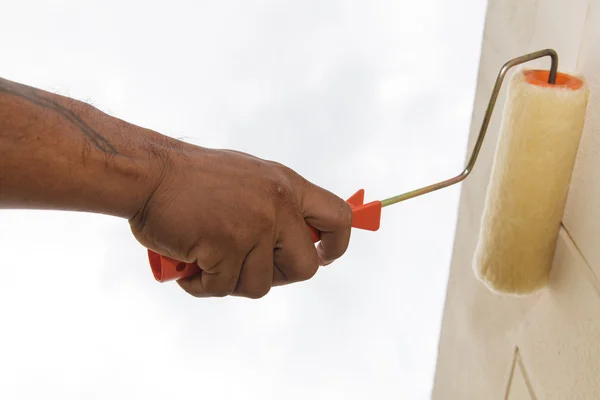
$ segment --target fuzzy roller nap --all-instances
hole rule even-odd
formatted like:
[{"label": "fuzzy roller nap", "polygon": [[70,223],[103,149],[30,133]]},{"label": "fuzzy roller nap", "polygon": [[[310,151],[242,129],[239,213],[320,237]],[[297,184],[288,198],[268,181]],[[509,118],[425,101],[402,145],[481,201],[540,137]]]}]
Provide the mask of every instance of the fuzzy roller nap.
[{"label": "fuzzy roller nap", "polygon": [[474,255],[474,267],[476,275],[493,291],[503,293],[526,294],[545,286],[550,272],[573,169],[583,127],[589,89],[583,79],[558,73],[555,85],[548,84],[548,71],[522,71],[511,79],[503,120],[501,126],[484,208],[479,238]]}]

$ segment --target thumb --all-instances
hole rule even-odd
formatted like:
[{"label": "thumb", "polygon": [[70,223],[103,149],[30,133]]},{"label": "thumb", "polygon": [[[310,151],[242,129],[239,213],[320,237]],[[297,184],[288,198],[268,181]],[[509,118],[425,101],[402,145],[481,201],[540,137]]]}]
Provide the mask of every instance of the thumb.
[{"label": "thumb", "polygon": [[321,240],[317,248],[319,259],[321,265],[326,265],[341,257],[347,250],[350,238],[352,219],[352,211],[350,206],[347,202],[330,192],[309,182],[305,187],[302,200],[303,209],[303,213],[306,223],[313,227],[321,232]]}]

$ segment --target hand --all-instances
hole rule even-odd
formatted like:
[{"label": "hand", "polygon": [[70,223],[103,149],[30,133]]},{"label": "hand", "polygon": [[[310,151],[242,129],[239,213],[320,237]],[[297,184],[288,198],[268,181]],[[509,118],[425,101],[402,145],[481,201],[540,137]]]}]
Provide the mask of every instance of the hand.
[{"label": "hand", "polygon": [[[178,280],[179,285],[188,293],[197,297],[225,296],[230,295],[259,298],[267,294],[272,287],[311,279],[320,266],[329,264],[344,254],[349,244],[352,214],[350,207],[344,200],[309,182],[285,166],[235,151],[206,149],[183,143],[170,154],[156,186],[143,208],[130,221],[132,232],[142,245],[165,256],[187,262],[197,262],[202,272],[194,277]],[[316,249],[306,223],[321,231],[321,240]]]},{"label": "hand", "polygon": [[[201,274],[178,282],[184,290],[196,296],[223,296],[231,294],[255,298],[264,296],[272,286],[305,280],[313,276],[320,265],[325,265],[342,256],[348,246],[352,216],[350,207],[345,201],[310,183],[286,167],[237,152],[206,149],[179,141],[108,115],[85,103],[0,78],[0,208],[33,208],[93,212],[127,218],[135,237],[148,249],[176,260],[199,263]],[[306,223],[323,232],[316,250]]]}]

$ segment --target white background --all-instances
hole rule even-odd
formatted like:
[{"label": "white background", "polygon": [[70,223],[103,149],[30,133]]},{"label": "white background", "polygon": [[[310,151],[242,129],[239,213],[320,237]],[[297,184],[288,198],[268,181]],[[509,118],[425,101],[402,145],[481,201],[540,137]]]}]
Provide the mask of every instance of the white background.
[{"label": "white background", "polygon": [[[287,164],[308,179],[345,198],[361,187],[366,190],[366,200],[382,199],[448,177],[461,169],[465,156],[486,3],[480,0],[362,1],[259,1],[255,0],[191,1],[16,1],[2,0],[0,32],[0,77],[82,99],[119,118],[203,146],[235,149]],[[305,283],[274,289],[263,300],[191,298],[173,283],[159,284],[152,279],[144,249],[132,238],[126,221],[104,216],[61,212],[0,210],[0,399],[161,399],[165,398],[250,399],[427,399],[431,390],[460,186],[455,187],[384,209],[379,232],[354,231],[349,250],[344,257]]]}]

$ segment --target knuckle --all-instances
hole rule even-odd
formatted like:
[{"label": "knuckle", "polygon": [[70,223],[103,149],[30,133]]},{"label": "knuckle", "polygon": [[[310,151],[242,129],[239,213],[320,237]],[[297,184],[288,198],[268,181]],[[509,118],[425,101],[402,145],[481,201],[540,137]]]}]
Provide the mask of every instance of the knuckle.
[{"label": "knuckle", "polygon": [[290,168],[276,164],[274,172],[267,180],[268,191],[277,204],[281,205],[292,204],[295,198],[295,193],[294,189],[298,176]]},{"label": "knuckle", "polygon": [[270,188],[270,192],[273,198],[277,201],[282,203],[286,203],[290,197],[291,193],[291,189],[289,185],[285,181],[278,179],[274,179],[269,182]]},{"label": "knuckle", "polygon": [[210,283],[206,285],[206,290],[211,296],[216,297],[225,297],[231,295],[235,289],[235,282],[231,280],[225,281],[215,281]]},{"label": "knuckle", "polygon": [[259,299],[265,296],[270,292],[271,286],[266,284],[260,284],[262,285],[257,285],[251,288],[248,292],[247,297],[251,298],[252,299]]},{"label": "knuckle", "polygon": [[318,263],[312,263],[312,264],[300,269],[297,273],[297,279],[300,281],[305,281],[309,280],[313,278],[317,272],[318,268]]},{"label": "knuckle", "polygon": [[213,297],[224,297],[228,296],[232,294],[234,290],[234,286],[233,288],[228,286],[223,286],[218,288],[217,288],[211,292]]},{"label": "knuckle", "polygon": [[237,252],[241,250],[249,240],[250,232],[248,228],[248,225],[237,219],[233,219],[229,224],[227,230],[229,233],[230,248]]}]

